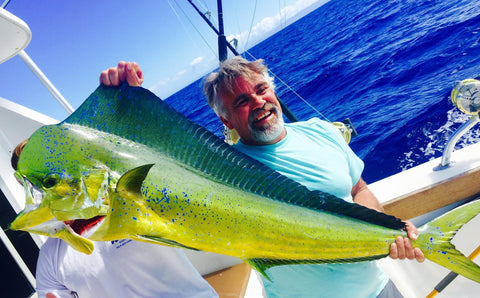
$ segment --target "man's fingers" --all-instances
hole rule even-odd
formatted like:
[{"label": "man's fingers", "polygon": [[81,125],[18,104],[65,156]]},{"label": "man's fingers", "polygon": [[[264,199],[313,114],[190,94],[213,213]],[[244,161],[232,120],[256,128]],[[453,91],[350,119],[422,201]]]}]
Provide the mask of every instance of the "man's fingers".
[{"label": "man's fingers", "polygon": [[414,250],[415,258],[417,261],[421,263],[425,261],[425,257],[423,253],[420,248],[415,248]]},{"label": "man's fingers", "polygon": [[120,83],[118,75],[118,69],[116,68],[111,68],[109,69],[108,70],[108,77],[110,81],[111,85],[116,86],[118,86]]},{"label": "man's fingers", "polygon": [[108,69],[101,72],[100,77],[100,83],[109,86],[118,86],[124,82],[127,82],[131,86],[140,86],[143,82],[143,74],[141,69],[139,65],[135,62],[128,62],[120,61],[117,67],[112,67]]},{"label": "man's fingers", "polygon": [[101,72],[100,77],[100,83],[101,83],[107,86],[115,86],[119,85],[118,72],[117,68],[115,67],[111,67],[113,68],[110,68]]},{"label": "man's fingers", "polygon": [[134,63],[133,61],[132,66],[137,75],[137,79],[138,78],[140,83],[144,82],[143,81],[143,73],[139,65],[135,62]]},{"label": "man's fingers", "polygon": [[395,240],[395,242],[391,244],[390,248],[390,252],[389,256],[394,259],[404,260],[406,258],[412,260],[416,260],[421,263],[426,259],[422,251],[418,248],[413,248],[412,244],[409,238],[405,238],[398,236]]},{"label": "man's fingers", "polygon": [[396,245],[397,245],[398,257],[398,258],[402,260],[405,259],[405,245],[403,237],[399,236],[398,236],[395,241]]},{"label": "man's fingers", "polygon": [[406,221],[406,228],[407,234],[410,239],[415,240],[418,238],[418,231],[415,225],[411,224],[409,221]]},{"label": "man's fingers", "polygon": [[407,257],[410,261],[411,260],[415,259],[415,254],[413,248],[409,239],[410,238],[404,238],[404,243],[406,259]]},{"label": "man's fingers", "polygon": [[397,259],[398,257],[398,251],[396,243],[395,242],[391,244],[390,248],[390,252],[389,256],[393,259]]},{"label": "man's fingers", "polygon": [[110,87],[111,83],[108,76],[108,72],[109,71],[105,70],[101,72],[100,77],[99,79],[101,84],[103,84]]},{"label": "man's fingers", "polygon": [[120,61],[118,64],[117,68],[118,70],[118,76],[119,82],[125,82],[126,80],[126,66],[128,63],[129,62]]},{"label": "man's fingers", "polygon": [[140,86],[143,82],[143,74],[140,67],[139,66],[136,62],[126,63],[126,79],[129,85],[132,86]]}]

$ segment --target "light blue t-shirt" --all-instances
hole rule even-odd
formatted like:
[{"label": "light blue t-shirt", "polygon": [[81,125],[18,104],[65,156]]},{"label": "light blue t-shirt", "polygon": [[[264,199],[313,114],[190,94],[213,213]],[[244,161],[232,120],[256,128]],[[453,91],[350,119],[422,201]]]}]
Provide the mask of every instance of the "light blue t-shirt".
[{"label": "light blue t-shirt", "polygon": [[[285,138],[276,144],[261,146],[249,146],[239,142],[235,148],[265,164],[271,168],[292,179],[304,185],[311,190],[320,190],[334,195],[352,203],[351,189],[359,180],[364,167],[363,163],[348,146],[339,131],[331,124],[315,117],[307,121],[285,124],[287,134]],[[264,286],[268,297],[375,297],[380,293],[387,283],[389,278],[374,262],[365,262],[338,264],[304,265],[288,265],[272,267],[266,271],[271,280],[263,279]]]}]

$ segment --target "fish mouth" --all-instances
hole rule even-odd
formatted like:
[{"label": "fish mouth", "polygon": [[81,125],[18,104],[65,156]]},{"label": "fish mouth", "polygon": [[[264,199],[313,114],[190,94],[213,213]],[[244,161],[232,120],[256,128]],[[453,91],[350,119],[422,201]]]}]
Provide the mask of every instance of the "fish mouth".
[{"label": "fish mouth", "polygon": [[97,227],[101,225],[101,224],[104,220],[105,216],[101,215],[88,219],[78,219],[74,220],[64,221],[64,223],[70,231],[72,231],[80,236],[88,238],[86,234],[91,234]]}]

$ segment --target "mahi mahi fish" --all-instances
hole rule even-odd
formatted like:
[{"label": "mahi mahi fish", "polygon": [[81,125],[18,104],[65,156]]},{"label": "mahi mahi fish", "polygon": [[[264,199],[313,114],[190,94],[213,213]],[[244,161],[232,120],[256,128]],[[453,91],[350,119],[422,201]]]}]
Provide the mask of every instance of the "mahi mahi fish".
[{"label": "mahi mahi fish", "polygon": [[[396,218],[340,199],[322,191],[312,191],[236,150],[202,127],[187,119],[149,91],[140,87],[111,87],[99,86],[77,110],[61,123],[41,127],[31,136],[19,158],[16,178],[24,184],[26,195],[26,207],[11,224],[11,229],[22,230],[61,239],[77,250],[89,254],[94,248],[92,241],[107,241],[127,238],[170,246],[218,253],[238,257],[263,274],[272,266],[288,264],[353,262],[378,259],[388,256],[390,245],[399,234],[405,237],[404,222]],[[450,241],[460,227],[480,212],[480,201],[475,201],[450,212],[420,228],[419,238],[412,244],[424,252],[426,258],[470,279],[480,283],[480,267],[454,248]]]}]

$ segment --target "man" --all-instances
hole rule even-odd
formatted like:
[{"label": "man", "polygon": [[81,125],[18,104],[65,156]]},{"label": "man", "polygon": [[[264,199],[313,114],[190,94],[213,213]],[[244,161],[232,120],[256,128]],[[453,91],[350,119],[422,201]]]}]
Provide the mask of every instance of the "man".
[{"label": "man", "polygon": [[[319,190],[330,193],[338,197],[380,211],[384,210],[361,177],[363,163],[350,149],[334,126],[327,122],[314,118],[307,121],[284,125],[281,108],[275,94],[273,80],[268,74],[268,70],[261,60],[251,62],[239,57],[234,57],[222,63],[219,71],[208,76],[204,85],[204,92],[210,105],[226,127],[236,130],[241,139],[234,147],[279,172],[303,184],[311,190]],[[270,280],[263,279],[267,296],[290,297],[296,296],[331,297],[401,297],[400,293],[389,280],[387,275],[376,266],[375,261],[343,264],[278,266],[267,270]],[[418,248],[413,249],[408,238],[398,237],[395,243],[391,245],[390,256],[395,259],[415,259],[421,263],[424,259],[424,255]],[[411,224],[407,222],[407,233],[412,240],[417,238],[417,229]]]},{"label": "man", "polygon": [[[130,240],[128,239],[104,242],[95,242],[95,248],[90,256],[77,251],[58,238],[48,238],[41,248],[37,263],[36,278],[36,289],[39,297],[129,297],[194,297],[203,298],[218,297],[214,290],[200,275],[181,249]],[[128,69],[135,71],[135,76],[129,76],[128,84],[138,86],[144,80],[136,64],[128,63]],[[15,147],[11,160],[12,166],[16,171],[19,157],[28,139]],[[110,72],[117,80],[120,76],[120,81],[114,81],[117,85],[123,82],[126,68],[124,63],[117,68],[113,68]],[[110,80],[106,79],[100,83],[113,84]],[[136,81],[129,80],[134,77]]]},{"label": "man", "polygon": [[[312,190],[321,190],[379,211],[383,211],[382,206],[370,191],[361,177],[363,163],[350,149],[338,131],[329,123],[315,119],[294,124],[284,124],[281,109],[275,95],[273,82],[261,60],[250,62],[242,58],[234,57],[224,62],[218,72],[212,74],[206,79],[204,90],[209,104],[228,128],[237,130],[241,141],[234,147],[283,174],[303,184]],[[384,272],[379,269],[373,261],[349,264],[307,265],[279,266],[266,270],[271,280],[263,279],[267,295],[283,297],[402,297]],[[143,74],[136,63],[120,62],[118,66],[102,72],[99,80],[106,85],[117,85],[125,81],[134,86],[139,86],[143,81]],[[398,237],[391,247],[390,256],[395,259],[415,259],[421,263],[424,259],[423,253],[418,249],[413,249],[408,238]],[[412,224],[408,224],[408,237],[416,239],[417,229]]]}]

